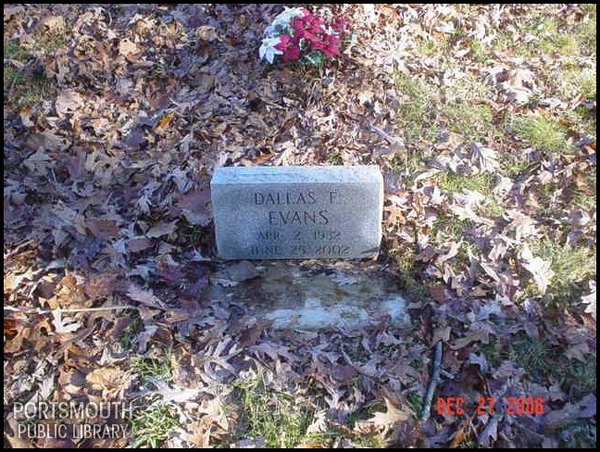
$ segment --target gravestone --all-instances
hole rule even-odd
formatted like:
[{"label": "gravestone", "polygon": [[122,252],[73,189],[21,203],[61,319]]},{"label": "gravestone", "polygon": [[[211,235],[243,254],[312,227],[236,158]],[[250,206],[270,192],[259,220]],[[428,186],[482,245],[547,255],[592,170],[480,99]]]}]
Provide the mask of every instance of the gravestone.
[{"label": "gravestone", "polygon": [[217,252],[222,259],[259,259],[360,258],[373,257],[378,254],[382,233],[383,193],[383,178],[377,166],[363,166],[291,167],[224,167],[216,169],[211,182],[211,196],[215,221]]}]

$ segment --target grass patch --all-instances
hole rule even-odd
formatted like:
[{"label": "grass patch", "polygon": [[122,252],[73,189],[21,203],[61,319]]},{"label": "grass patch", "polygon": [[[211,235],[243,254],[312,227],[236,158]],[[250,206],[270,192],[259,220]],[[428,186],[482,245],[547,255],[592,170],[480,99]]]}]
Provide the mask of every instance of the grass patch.
[{"label": "grass patch", "polygon": [[180,427],[180,424],[171,408],[167,406],[161,406],[151,410],[143,411],[131,419],[132,434],[134,438],[133,444],[129,447],[135,448],[140,447],[149,447],[156,448],[173,433],[176,429]]},{"label": "grass patch", "polygon": [[596,98],[596,74],[594,71],[587,69],[573,68],[564,72],[564,78],[570,86],[572,91],[571,95],[581,93],[589,100]]},{"label": "grass patch", "polygon": [[[569,193],[570,201],[574,206],[584,208],[582,209],[588,210],[596,207],[596,195],[591,195],[582,190],[576,186],[570,186]],[[596,190],[596,176],[593,172],[585,176],[588,183],[595,193]]]},{"label": "grass patch", "polygon": [[593,419],[587,419],[570,423],[566,427],[562,429],[559,438],[559,447],[572,448],[580,449],[581,448],[592,449],[596,447],[596,425]]},{"label": "grass patch", "polygon": [[40,29],[34,34],[34,38],[38,47],[42,49],[47,52],[55,52],[55,51],[66,47],[69,41],[69,38],[67,33],[64,29],[59,31],[54,31],[50,32],[45,29]]},{"label": "grass patch", "polygon": [[255,438],[265,438],[266,446],[272,448],[287,448],[297,446],[305,437],[306,431],[313,419],[314,411],[307,407],[296,404],[294,396],[268,387],[262,378],[257,378],[247,382],[238,384],[236,389],[239,394],[243,409],[243,417],[247,425],[244,436]]},{"label": "grass patch", "polygon": [[391,160],[391,164],[401,170],[404,175],[405,173],[405,186],[410,188],[414,183],[414,179],[417,177],[418,173],[426,169],[426,158],[424,152],[411,147],[404,156],[396,156]]},{"label": "grass patch", "polygon": [[416,39],[416,54],[419,55],[433,56],[434,55],[443,54],[450,50],[450,44],[449,40],[447,36],[442,36],[438,39],[426,39],[420,37]]},{"label": "grass patch", "polygon": [[513,361],[525,369],[530,376],[535,380],[542,380],[552,374],[556,364],[552,359],[553,354],[553,350],[550,344],[538,338],[531,338],[525,335],[520,335],[513,343],[509,351],[509,359]]},{"label": "grass patch", "polygon": [[364,448],[375,448],[380,449],[385,447],[384,441],[378,433],[373,435],[365,436],[357,438],[353,441],[357,447]]},{"label": "grass patch", "polygon": [[123,351],[130,350],[136,337],[143,327],[143,323],[137,311],[138,310],[129,310],[128,313],[133,319],[132,323],[128,325],[126,329],[118,336],[118,341]]},{"label": "grass patch", "polygon": [[544,53],[552,55],[559,54],[570,56],[576,52],[577,48],[577,42],[573,36],[558,31],[558,25],[556,21],[553,17],[540,17],[532,24],[527,24],[524,28],[538,38],[538,42],[534,41],[529,44],[530,48],[542,50]]},{"label": "grass patch", "polygon": [[172,373],[171,356],[170,350],[166,355],[165,358],[161,360],[157,359],[144,357],[142,358],[135,358],[133,362],[133,371],[143,379],[146,380],[150,378],[155,378],[160,379],[166,382],[171,381],[173,377]]},{"label": "grass patch", "polygon": [[[587,291],[587,285],[581,283],[596,278],[595,250],[584,247],[572,247],[568,244],[560,245],[548,239],[539,241],[530,243],[530,248],[533,255],[549,262],[554,273],[546,293],[543,297],[545,304],[550,307],[568,306],[577,303],[582,294]],[[526,289],[526,295],[531,296],[541,296],[536,286],[532,282]]]},{"label": "grass patch", "polygon": [[405,99],[399,107],[397,112],[404,130],[405,138],[415,140],[422,138],[429,140],[433,140],[439,135],[439,128],[436,123],[435,118],[435,105],[432,93],[436,91],[433,86],[426,81],[402,74],[398,74],[393,78],[396,86]]},{"label": "grass patch", "polygon": [[445,106],[442,110],[447,118],[449,130],[464,135],[467,141],[475,141],[486,142],[485,138],[486,132],[493,127],[493,115],[491,107],[484,104],[472,104],[464,102],[457,102]]},{"label": "grass patch", "polygon": [[413,413],[416,413],[420,415],[423,407],[422,395],[415,391],[412,391],[408,393],[407,398],[407,404],[410,409],[411,409]]},{"label": "grass patch", "polygon": [[440,246],[449,241],[459,241],[465,237],[465,229],[471,225],[470,220],[462,220],[450,215],[440,214],[437,217],[432,228],[436,231],[432,240],[433,244]]},{"label": "grass patch", "polygon": [[524,368],[534,381],[544,381],[550,377],[556,379],[563,390],[571,394],[574,399],[578,399],[596,388],[596,357],[592,355],[586,356],[585,363],[564,357],[564,351],[562,347],[553,345],[542,339],[529,337],[524,333],[519,333],[508,351],[508,358]]},{"label": "grass patch", "polygon": [[585,55],[596,56],[596,28],[595,9],[594,12],[594,17],[592,20],[579,24],[575,29],[575,38],[577,43],[579,47],[580,52]]},{"label": "grass patch", "polygon": [[552,270],[556,273],[553,278],[554,282],[563,284],[566,282],[576,283],[589,278],[595,278],[596,273],[595,252],[589,248],[583,247],[571,247],[569,244],[559,245],[555,242],[547,239],[529,244],[533,255],[550,262]]},{"label": "grass patch", "polygon": [[19,46],[17,42],[13,40],[6,40],[4,43],[5,59],[13,60],[23,64],[25,67],[19,67],[13,63],[5,62],[3,75],[4,79],[5,98],[10,106],[17,110],[27,108],[47,100],[56,94],[58,90],[54,82],[51,81],[41,74],[34,71],[28,66],[29,60],[29,56],[26,50]]},{"label": "grass patch", "polygon": [[335,165],[343,165],[343,159],[341,153],[338,152],[331,155],[330,155],[328,159],[330,164]]},{"label": "grass patch", "polygon": [[465,189],[478,192],[482,194],[490,192],[494,187],[494,182],[492,176],[487,173],[480,173],[476,175],[461,175],[457,173],[449,171],[437,173],[434,177],[437,181],[440,190],[456,192],[459,192]]},{"label": "grass patch", "polygon": [[401,289],[407,292],[410,299],[417,301],[426,301],[430,299],[427,289],[424,284],[423,284],[414,277],[417,271],[415,268],[415,254],[414,250],[406,250],[400,252],[396,250],[390,250],[390,256],[394,258],[398,266],[398,283]]},{"label": "grass patch", "polygon": [[528,142],[537,149],[543,152],[572,152],[572,148],[567,141],[565,128],[557,122],[544,117],[534,116],[525,116],[527,117],[515,118],[508,121],[507,126],[508,130],[516,135],[521,139]]},{"label": "grass patch", "polygon": [[470,41],[469,45],[473,59],[480,63],[483,63],[489,60],[490,56],[487,49],[482,45],[480,41],[474,39]]},{"label": "grass patch", "polygon": [[503,156],[501,163],[502,172],[509,178],[514,179],[521,175],[529,166],[529,160],[526,154],[523,153],[519,155],[508,154]]}]

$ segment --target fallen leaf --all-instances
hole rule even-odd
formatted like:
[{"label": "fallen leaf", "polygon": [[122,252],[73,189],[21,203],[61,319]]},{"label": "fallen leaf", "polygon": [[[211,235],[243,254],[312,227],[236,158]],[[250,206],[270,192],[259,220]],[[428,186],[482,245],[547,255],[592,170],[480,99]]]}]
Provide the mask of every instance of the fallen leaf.
[{"label": "fallen leaf", "polygon": [[177,228],[176,223],[177,225],[177,220],[175,220],[171,222],[162,222],[152,228],[146,232],[146,237],[153,238],[160,237],[164,235],[172,235]]},{"label": "fallen leaf", "polygon": [[550,263],[538,257],[533,257],[533,256],[526,242],[522,247],[521,253],[522,265],[525,269],[531,273],[541,293],[544,294],[551,280],[555,273],[550,269]]},{"label": "fallen leaf", "polygon": [[393,429],[396,424],[407,421],[415,414],[407,407],[400,409],[394,406],[388,399],[384,397],[386,408],[386,412],[375,412],[373,416],[365,422],[371,424],[377,428],[381,427],[384,433]]},{"label": "fallen leaf", "polygon": [[211,42],[217,39],[218,39],[218,35],[214,26],[204,25],[199,27],[198,26],[197,32],[198,36],[203,40]]},{"label": "fallen leaf", "polygon": [[80,108],[84,106],[83,99],[78,93],[73,90],[67,90],[58,95],[55,101],[55,107],[57,115],[61,118],[64,118],[66,114],[75,111]]},{"label": "fallen leaf", "polygon": [[162,301],[152,293],[154,292],[150,289],[146,290],[140,287],[134,283],[130,283],[127,295],[131,299],[151,308],[157,308],[164,309],[164,305]]},{"label": "fallen leaf", "polygon": [[130,40],[128,39],[124,39],[119,43],[118,48],[120,54],[126,57],[131,54],[134,54],[139,52],[137,45]]},{"label": "fallen leaf", "polygon": [[86,381],[91,384],[93,388],[98,390],[110,388],[115,388],[120,386],[125,375],[123,371],[117,368],[105,367],[103,368],[96,369],[86,375]]}]

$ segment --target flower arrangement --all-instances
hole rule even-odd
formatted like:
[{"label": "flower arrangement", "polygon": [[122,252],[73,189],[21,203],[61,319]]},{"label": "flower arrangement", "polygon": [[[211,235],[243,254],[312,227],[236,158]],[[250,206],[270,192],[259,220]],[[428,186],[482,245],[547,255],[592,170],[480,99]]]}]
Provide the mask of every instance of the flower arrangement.
[{"label": "flower arrangement", "polygon": [[272,64],[280,61],[284,63],[295,62],[308,63],[320,67],[325,59],[340,55],[341,40],[349,34],[349,23],[345,18],[338,16],[327,19],[319,15],[314,14],[304,7],[292,8],[287,8],[277,16],[269,27],[265,29],[264,38],[259,50],[260,59],[265,60]]}]

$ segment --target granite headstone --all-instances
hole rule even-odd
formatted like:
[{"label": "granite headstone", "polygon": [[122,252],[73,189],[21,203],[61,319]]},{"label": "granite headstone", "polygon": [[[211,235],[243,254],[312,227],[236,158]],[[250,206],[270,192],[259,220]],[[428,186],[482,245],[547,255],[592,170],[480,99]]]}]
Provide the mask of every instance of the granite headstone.
[{"label": "granite headstone", "polygon": [[211,196],[215,221],[218,256],[224,259],[298,259],[321,258],[325,259],[374,257],[378,254],[382,232],[383,194],[383,178],[377,166],[351,166],[305,167],[290,166],[286,167],[222,167],[215,170],[211,183]]}]

